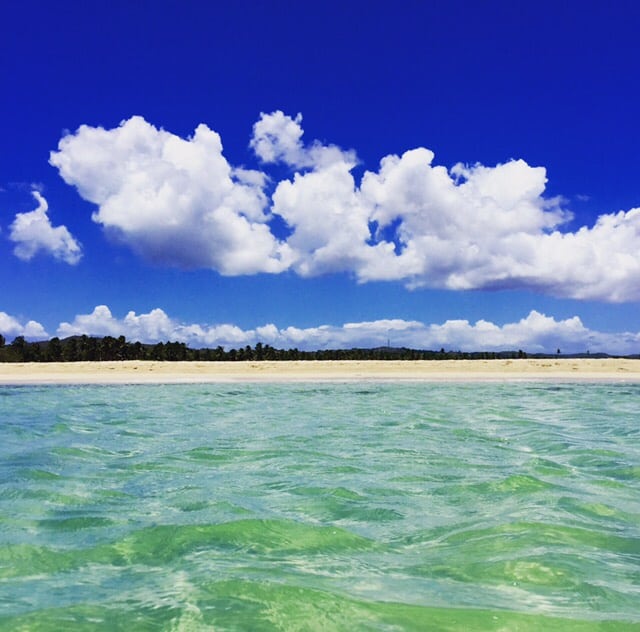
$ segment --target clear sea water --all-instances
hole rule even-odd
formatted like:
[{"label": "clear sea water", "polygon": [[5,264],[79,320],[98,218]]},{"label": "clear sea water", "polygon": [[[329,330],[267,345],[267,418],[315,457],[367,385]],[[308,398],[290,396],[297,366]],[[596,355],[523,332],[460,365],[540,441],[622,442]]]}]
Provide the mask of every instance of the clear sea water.
[{"label": "clear sea water", "polygon": [[0,387],[0,630],[286,630],[640,630],[640,385],[519,383],[445,384],[260,384]]}]

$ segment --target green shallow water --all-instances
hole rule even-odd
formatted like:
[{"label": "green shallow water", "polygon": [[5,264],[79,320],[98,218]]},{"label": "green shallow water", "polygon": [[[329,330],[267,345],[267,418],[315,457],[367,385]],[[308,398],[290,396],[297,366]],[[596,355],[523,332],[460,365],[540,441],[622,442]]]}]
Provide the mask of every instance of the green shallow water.
[{"label": "green shallow water", "polygon": [[640,630],[640,386],[625,384],[323,384],[0,387],[0,630]]}]

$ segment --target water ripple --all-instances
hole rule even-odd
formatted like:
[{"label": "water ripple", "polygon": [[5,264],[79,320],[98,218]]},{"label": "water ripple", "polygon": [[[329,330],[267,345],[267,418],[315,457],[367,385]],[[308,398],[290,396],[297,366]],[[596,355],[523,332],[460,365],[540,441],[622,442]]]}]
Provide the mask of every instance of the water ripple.
[{"label": "water ripple", "polygon": [[639,388],[626,384],[314,384],[0,387],[0,630],[237,630],[423,630],[628,630],[640,628],[640,465]]}]

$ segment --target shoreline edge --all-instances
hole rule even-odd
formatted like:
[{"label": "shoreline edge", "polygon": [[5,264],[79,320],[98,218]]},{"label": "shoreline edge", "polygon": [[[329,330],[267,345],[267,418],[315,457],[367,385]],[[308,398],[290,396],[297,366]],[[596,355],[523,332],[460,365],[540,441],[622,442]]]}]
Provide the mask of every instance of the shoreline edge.
[{"label": "shoreline edge", "polygon": [[444,382],[487,381],[640,382],[640,360],[623,358],[583,359],[546,359],[450,360],[364,360],[199,362],[125,361],[50,363],[0,363],[0,385],[57,384],[131,384],[261,382],[346,382],[379,381]]}]

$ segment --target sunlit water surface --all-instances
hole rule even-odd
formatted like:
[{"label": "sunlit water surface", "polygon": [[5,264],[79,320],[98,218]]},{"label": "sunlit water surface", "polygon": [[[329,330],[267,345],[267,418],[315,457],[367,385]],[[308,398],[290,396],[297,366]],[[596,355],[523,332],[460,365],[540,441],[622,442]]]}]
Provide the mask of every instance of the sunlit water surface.
[{"label": "sunlit water surface", "polygon": [[624,384],[361,384],[295,384],[0,387],[0,630],[640,630],[640,386]]}]

